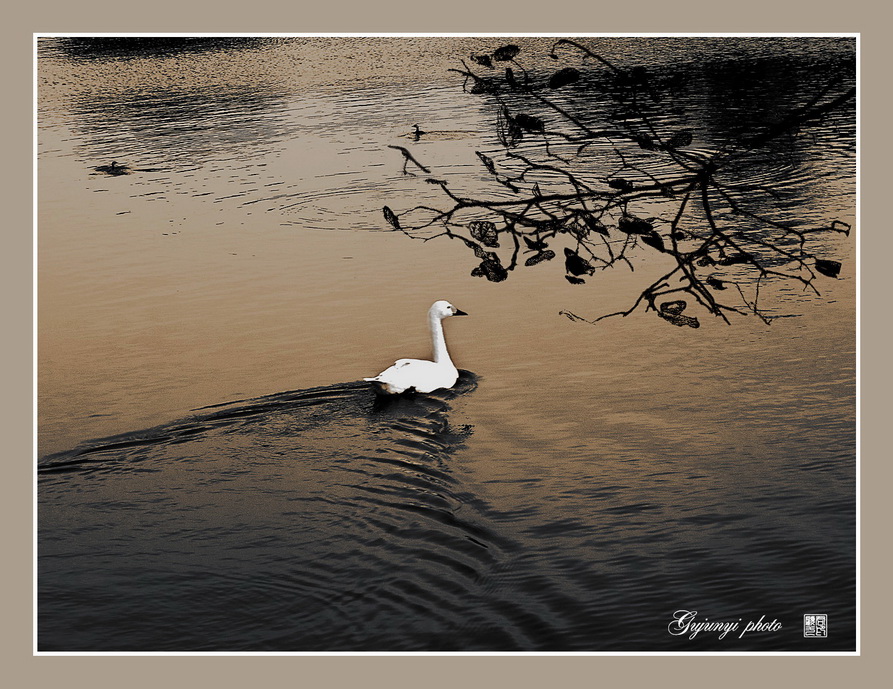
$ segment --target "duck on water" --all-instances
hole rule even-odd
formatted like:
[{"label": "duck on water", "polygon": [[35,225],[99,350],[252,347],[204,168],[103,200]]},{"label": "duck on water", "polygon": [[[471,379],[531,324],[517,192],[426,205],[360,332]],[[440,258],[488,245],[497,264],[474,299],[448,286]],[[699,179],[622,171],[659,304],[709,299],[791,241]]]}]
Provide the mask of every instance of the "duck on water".
[{"label": "duck on water", "polygon": [[112,161],[111,165],[103,165],[94,167],[95,171],[109,175],[118,176],[128,174],[131,172],[131,168],[125,165],[118,164],[117,161]]},{"label": "duck on water", "polygon": [[442,322],[447,317],[469,315],[444,300],[438,300],[428,310],[428,321],[433,343],[433,361],[414,359],[399,359],[390,367],[375,377],[363,379],[372,384],[377,393],[384,395],[396,395],[411,391],[426,393],[439,389],[452,387],[458,379],[458,371],[450,358],[446,345]]}]

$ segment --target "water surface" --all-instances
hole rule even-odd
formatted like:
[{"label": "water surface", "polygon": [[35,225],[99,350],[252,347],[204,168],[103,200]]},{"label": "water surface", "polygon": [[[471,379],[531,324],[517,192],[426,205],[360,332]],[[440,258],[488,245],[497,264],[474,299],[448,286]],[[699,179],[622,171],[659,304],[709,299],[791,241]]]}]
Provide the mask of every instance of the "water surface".
[{"label": "water surface", "polygon": [[[477,260],[456,241],[419,242],[389,231],[380,210],[438,201],[437,189],[402,170],[401,145],[463,190],[485,182],[475,151],[498,152],[494,111],[447,70],[496,39],[318,39],[227,41],[141,48],[45,40],[39,60],[38,645],[41,650],[401,651],[852,650],[855,645],[855,256],[853,236],[828,241],[826,252],[844,265],[839,280],[822,279],[819,296],[786,286],[770,297],[782,320],[736,319],[731,327],[701,314],[700,329],[676,328],[647,313],[588,325],[562,318],[563,309],[591,318],[627,305],[661,266],[646,263],[597,275],[585,285],[569,285],[551,263],[520,270],[498,285],[469,275]],[[709,151],[760,114],[806,99],[828,66],[852,53],[852,40],[600,39],[599,48],[610,60],[688,74],[692,85],[679,117],[699,117],[695,145]],[[775,189],[754,197],[789,218],[854,220],[854,113],[845,110],[814,129],[821,148],[788,139],[738,173],[742,182]],[[428,356],[425,309],[443,297],[472,315],[445,324],[450,351],[464,373],[456,389],[381,405],[361,380],[402,357]],[[731,638],[672,636],[666,628],[679,608],[713,620],[779,620],[782,630]],[[801,620],[806,612],[829,615],[829,639],[804,639]],[[134,171],[111,177],[93,169],[114,160]],[[533,66],[552,62],[532,55],[550,41],[525,39]],[[440,135],[413,141],[413,124]]]}]

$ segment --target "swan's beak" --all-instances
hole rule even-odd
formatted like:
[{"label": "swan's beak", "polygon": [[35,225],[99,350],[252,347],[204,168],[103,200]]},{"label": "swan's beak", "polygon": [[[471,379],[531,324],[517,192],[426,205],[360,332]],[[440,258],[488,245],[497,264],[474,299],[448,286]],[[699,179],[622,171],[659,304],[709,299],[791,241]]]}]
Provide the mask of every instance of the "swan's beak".
[{"label": "swan's beak", "polygon": [[466,316],[469,315],[465,312],[459,309],[456,309],[455,313],[452,315],[459,316]]}]

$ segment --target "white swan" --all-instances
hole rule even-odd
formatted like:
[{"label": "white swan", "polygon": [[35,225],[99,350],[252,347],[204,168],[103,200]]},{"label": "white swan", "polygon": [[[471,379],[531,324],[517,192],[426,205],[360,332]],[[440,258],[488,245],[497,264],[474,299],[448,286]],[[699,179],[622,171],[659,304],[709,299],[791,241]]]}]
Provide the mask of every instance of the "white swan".
[{"label": "white swan", "polygon": [[433,341],[433,361],[413,359],[401,359],[374,378],[363,378],[370,382],[379,394],[398,394],[413,390],[423,393],[428,393],[441,388],[451,388],[458,378],[458,372],[448,353],[443,331],[442,320],[447,317],[467,314],[446,301],[438,300],[428,310],[428,321]]}]

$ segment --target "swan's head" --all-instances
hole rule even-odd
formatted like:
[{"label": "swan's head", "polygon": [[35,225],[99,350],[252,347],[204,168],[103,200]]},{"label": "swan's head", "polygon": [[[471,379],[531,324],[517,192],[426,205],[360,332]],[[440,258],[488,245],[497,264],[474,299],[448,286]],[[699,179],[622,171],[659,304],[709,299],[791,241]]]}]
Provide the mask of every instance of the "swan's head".
[{"label": "swan's head", "polygon": [[452,316],[468,315],[467,313],[458,309],[447,301],[443,300],[439,300],[433,304],[429,311],[429,315],[442,319]]}]

